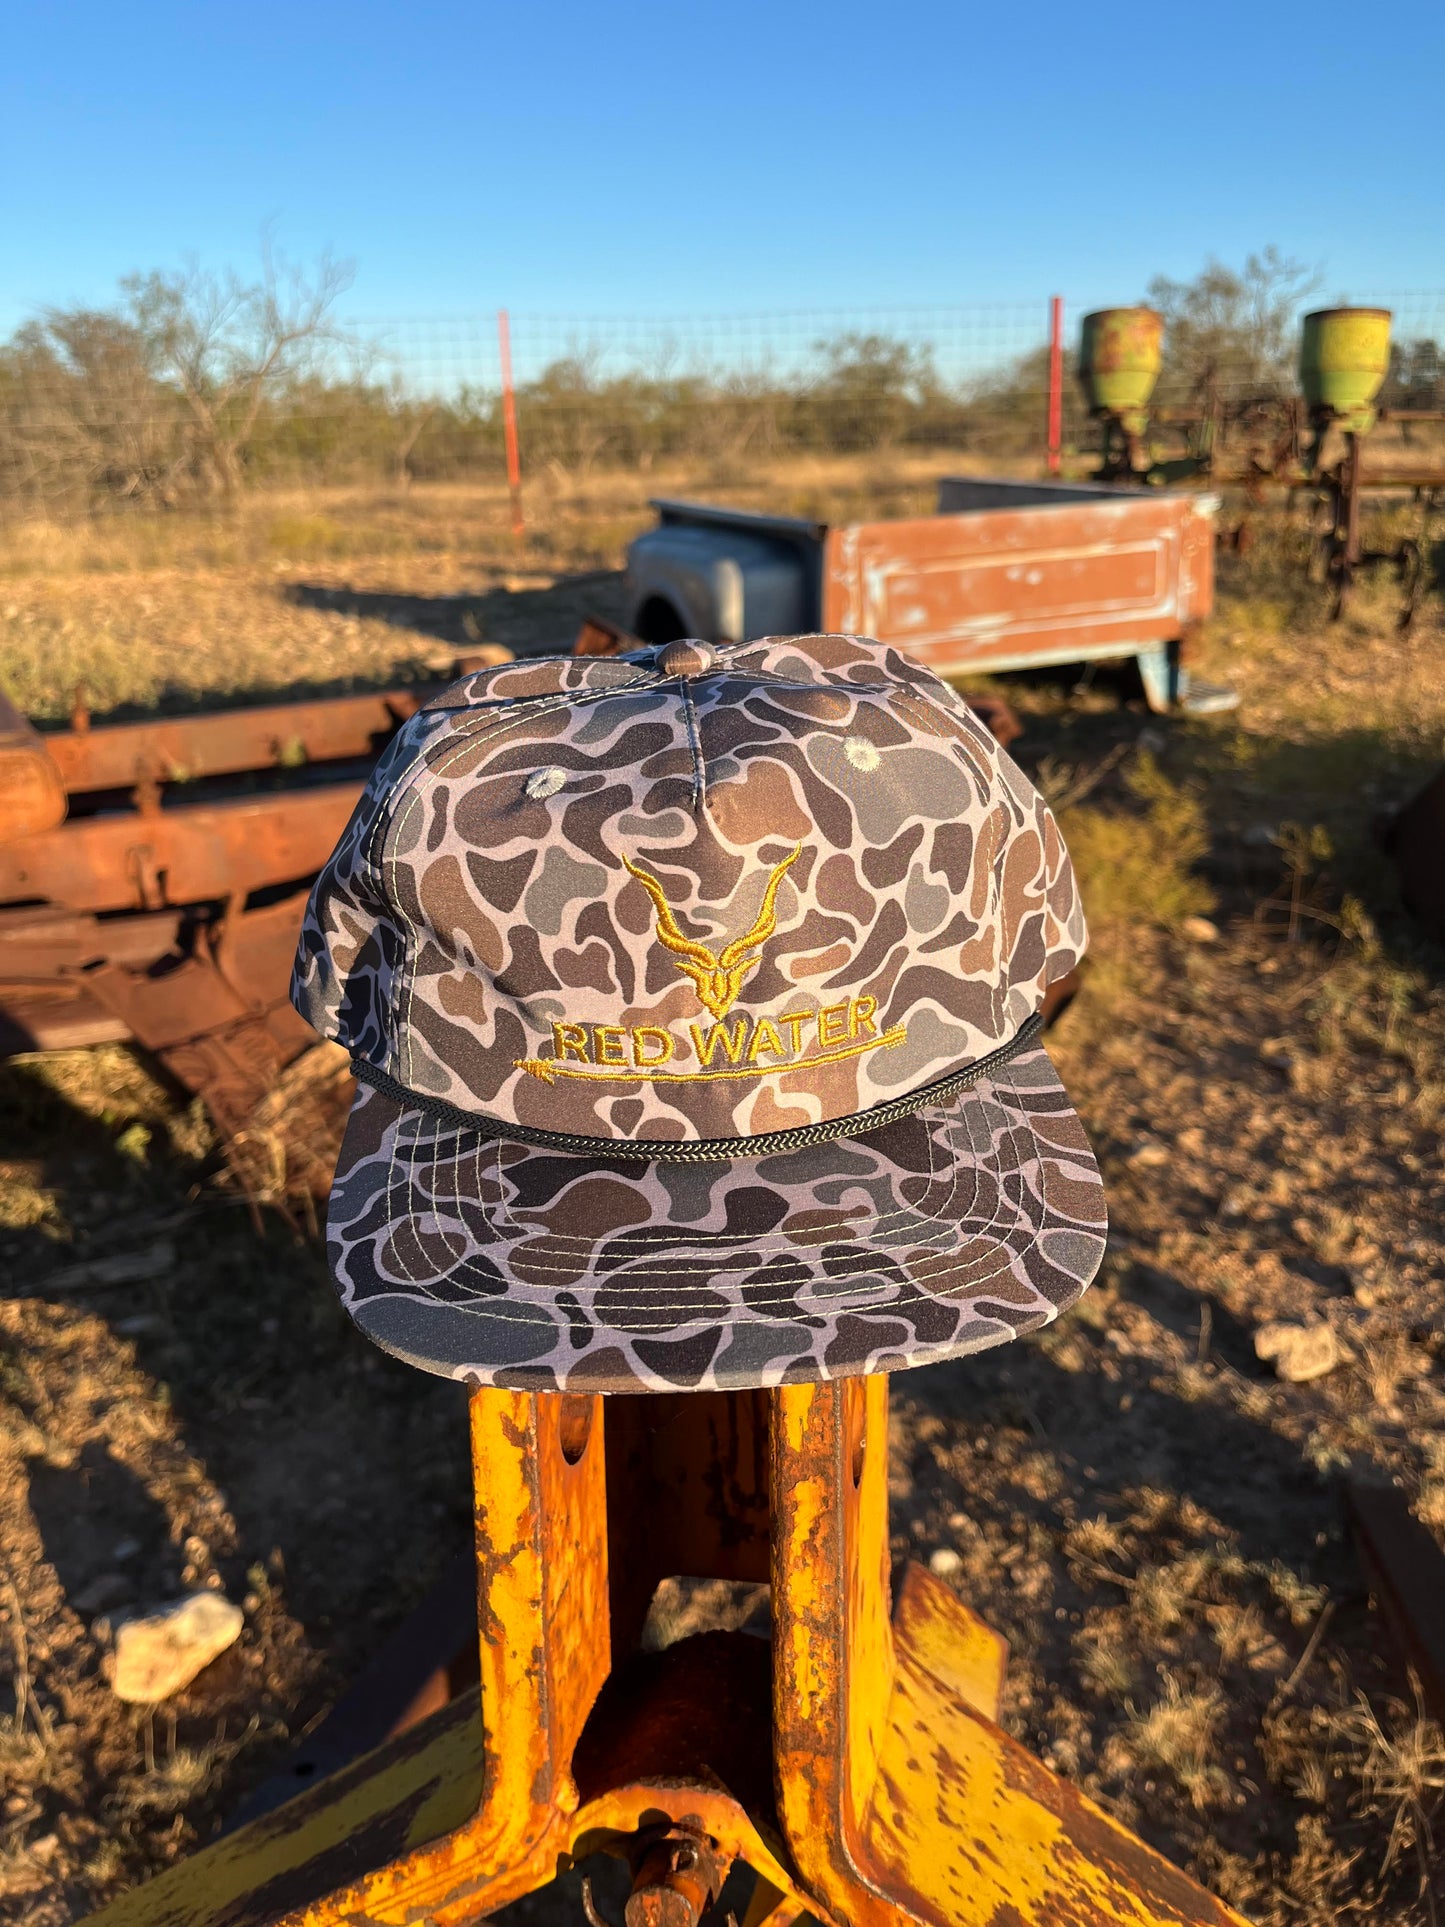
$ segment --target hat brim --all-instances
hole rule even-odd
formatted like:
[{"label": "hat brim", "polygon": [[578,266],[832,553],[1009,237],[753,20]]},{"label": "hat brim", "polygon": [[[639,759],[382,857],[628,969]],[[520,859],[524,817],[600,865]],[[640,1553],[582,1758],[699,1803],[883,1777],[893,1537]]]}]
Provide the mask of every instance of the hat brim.
[{"label": "hat brim", "polygon": [[328,1213],[328,1252],[341,1300],[367,1336],[411,1365],[483,1386],[526,1386],[543,1391],[722,1391],[895,1370],[979,1351],[1051,1322],[1087,1288],[1104,1252],[1104,1188],[1084,1131],[1042,1047],[951,1099],[862,1136],[730,1163],[576,1157],[462,1129],[361,1085],[342,1146]]},{"label": "hat brim", "polygon": [[1043,1047],[1036,1047],[950,1099],[867,1134],[749,1160],[691,1163],[572,1156],[458,1128],[364,1085],[359,1088],[340,1154],[328,1217],[328,1251],[341,1299],[360,1328],[381,1347],[421,1368],[474,1383],[563,1391],[630,1392],[752,1388],[906,1368],[991,1347],[1049,1322],[1077,1299],[1099,1269],[1107,1227],[1102,1181],[1085,1135]]}]

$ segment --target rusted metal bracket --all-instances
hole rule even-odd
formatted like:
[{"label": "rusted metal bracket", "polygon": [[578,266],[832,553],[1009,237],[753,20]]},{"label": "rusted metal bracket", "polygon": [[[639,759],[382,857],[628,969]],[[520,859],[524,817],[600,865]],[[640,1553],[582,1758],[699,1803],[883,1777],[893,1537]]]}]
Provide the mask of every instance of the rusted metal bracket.
[{"label": "rusted metal bracket", "polygon": [[[626,1927],[696,1927],[735,1858],[759,1875],[744,1927],[784,1927],[805,1911],[828,1927],[963,1927],[1128,1920],[1132,1927],[1239,1927],[1238,1918],[1010,1740],[997,1726],[1003,1645],[937,1578],[910,1566],[890,1601],[885,1378],[748,1393],[615,1398],[482,1390],[472,1396],[481,1695],[466,1694],[318,1786],[103,1910],[95,1927],[460,1927],[548,1883],[558,1870],[603,1850],[629,1861],[634,1879]],[[772,1639],[743,1632],[703,1632],[651,1653],[637,1639],[658,1580],[676,1574],[771,1581]]]},{"label": "rusted metal bracket", "polygon": [[[79,973],[86,993],[124,1025],[125,1031],[154,1053],[181,1085],[202,1095],[224,1134],[238,1132],[284,1068],[315,1043],[314,1034],[284,997],[303,898],[243,914],[230,925],[229,942],[245,954],[242,968],[225,969],[204,940],[192,956],[164,960],[168,966],[141,973],[106,961]],[[269,1001],[262,987],[271,986]]]},{"label": "rusted metal bracket", "polygon": [[[702,1820],[694,1815],[677,1822],[662,1822],[639,1831],[628,1852],[633,1884],[624,1912],[625,1927],[697,1927],[705,1911],[719,1899],[732,1859],[706,1834]],[[613,1927],[600,1914],[593,1900],[590,1880],[582,1881],[583,1909],[590,1927]],[[730,1916],[729,1927],[736,1927]]]}]

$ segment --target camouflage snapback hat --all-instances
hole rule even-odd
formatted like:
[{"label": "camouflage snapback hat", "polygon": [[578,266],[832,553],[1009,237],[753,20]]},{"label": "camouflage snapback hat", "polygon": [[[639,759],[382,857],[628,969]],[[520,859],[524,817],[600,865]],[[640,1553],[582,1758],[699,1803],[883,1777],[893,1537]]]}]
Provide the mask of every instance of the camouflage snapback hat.
[{"label": "camouflage snapback hat", "polygon": [[1079,961],[1086,935],[1069,860],[1049,808],[960,698],[918,663],[863,637],[809,636],[718,647],[686,641],[621,657],[548,658],[488,668],[453,685],[398,731],[314,889],[297,958],[292,998],[317,1029],[348,1048],[359,1083],[330,1198],[328,1252],[343,1303],[375,1342],[425,1369],[478,1383],[611,1392],[748,1387],[900,1368],[984,1348],[1050,1321],[1097,1271],[1106,1233],[1102,1186],[1088,1143],[1039,1039],[1045,988]]}]

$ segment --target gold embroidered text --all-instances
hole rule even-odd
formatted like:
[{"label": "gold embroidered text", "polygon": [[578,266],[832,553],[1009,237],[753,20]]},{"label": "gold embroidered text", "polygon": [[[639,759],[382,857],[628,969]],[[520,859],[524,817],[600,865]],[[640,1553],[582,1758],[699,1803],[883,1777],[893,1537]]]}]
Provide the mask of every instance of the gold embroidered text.
[{"label": "gold embroidered text", "polygon": [[876,998],[865,994],[826,1006],[755,1019],[744,1015],[703,1025],[690,1022],[684,1039],[656,1025],[624,1026],[553,1021],[553,1056],[515,1060],[518,1068],[546,1083],[565,1076],[600,1081],[690,1082],[724,1078],[755,1078],[839,1061],[903,1043],[908,1028],[901,1024],[879,1033]]}]

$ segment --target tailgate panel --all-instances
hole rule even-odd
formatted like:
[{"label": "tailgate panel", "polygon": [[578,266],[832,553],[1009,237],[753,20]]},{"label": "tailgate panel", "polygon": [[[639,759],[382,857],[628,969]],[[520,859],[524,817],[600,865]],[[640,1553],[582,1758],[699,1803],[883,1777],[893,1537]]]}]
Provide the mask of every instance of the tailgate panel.
[{"label": "tailgate panel", "polygon": [[1200,498],[1127,496],[1110,500],[930,516],[909,521],[845,526],[829,532],[826,563],[824,626],[895,643],[938,669],[996,667],[1124,654],[1179,636],[1186,623],[1207,611],[1208,593],[1198,561],[1201,535],[1207,552],[1210,507]]},{"label": "tailgate panel", "polygon": [[1169,566],[1157,544],[1139,544],[1107,552],[1055,550],[1031,555],[1024,561],[1005,556],[952,558],[913,568],[900,558],[892,566],[874,570],[865,590],[871,615],[892,635],[937,638],[981,623],[994,628],[1001,621],[1022,621],[1032,618],[1076,618],[1159,608],[1167,589]]}]

